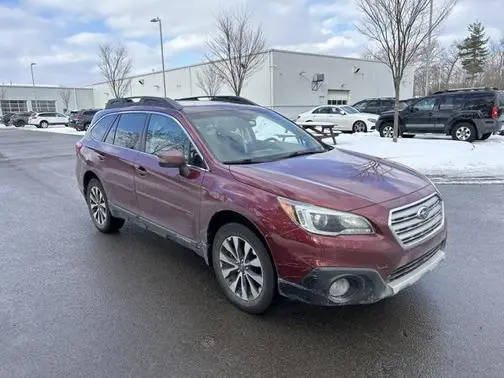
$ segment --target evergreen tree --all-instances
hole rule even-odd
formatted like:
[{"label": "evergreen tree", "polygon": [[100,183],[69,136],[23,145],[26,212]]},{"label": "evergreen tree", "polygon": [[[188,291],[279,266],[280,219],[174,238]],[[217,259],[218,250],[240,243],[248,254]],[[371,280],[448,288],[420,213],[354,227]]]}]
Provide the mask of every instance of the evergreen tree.
[{"label": "evergreen tree", "polygon": [[464,70],[470,75],[471,85],[474,85],[474,81],[477,75],[483,72],[488,53],[487,44],[489,40],[486,36],[484,27],[480,22],[476,22],[468,26],[469,36],[463,40],[463,42],[458,45],[460,59],[461,59]]}]

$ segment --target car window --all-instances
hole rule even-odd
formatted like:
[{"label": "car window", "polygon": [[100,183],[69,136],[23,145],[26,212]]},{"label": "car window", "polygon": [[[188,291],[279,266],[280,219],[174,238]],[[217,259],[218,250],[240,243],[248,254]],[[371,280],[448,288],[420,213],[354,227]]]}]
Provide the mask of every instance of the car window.
[{"label": "car window", "polygon": [[353,107],[357,109],[358,111],[362,111],[367,105],[367,101],[362,101],[360,102],[359,102],[353,105]]},{"label": "car window", "polygon": [[317,109],[313,110],[312,114],[319,114],[320,113],[322,108],[315,108]]},{"label": "car window", "polygon": [[490,93],[480,93],[476,94],[472,94],[466,95],[466,101],[464,106],[464,110],[474,110],[483,112],[485,114],[489,114],[492,108],[495,104],[495,95]]},{"label": "car window", "polygon": [[421,111],[428,111],[433,110],[436,100],[436,98],[432,97],[428,97],[430,98],[425,98],[417,102],[414,106],[415,109]]},{"label": "car window", "polygon": [[317,113],[324,114],[328,114],[332,113],[332,108],[330,107],[321,107],[323,108],[319,108],[319,112]]},{"label": "car window", "polygon": [[256,163],[275,160],[290,156],[294,154],[313,153],[326,151],[323,146],[309,134],[292,122],[277,114],[268,110],[260,108],[248,109],[236,109],[231,110],[223,109],[188,114],[192,124],[195,126],[205,143],[219,161],[229,164]]},{"label": "car window", "polygon": [[152,154],[158,156],[161,151],[177,150],[183,152],[189,165],[200,167],[204,167],[203,160],[180,125],[173,118],[152,113],[147,130],[146,136],[145,153]]},{"label": "car window", "polygon": [[344,107],[340,107],[347,113],[350,114],[354,114],[359,113],[359,111],[353,107],[351,106],[342,106]]},{"label": "car window", "polygon": [[380,105],[380,101],[378,100],[371,100],[367,103],[367,107],[379,107]]},{"label": "car window", "polygon": [[443,111],[446,110],[453,110],[460,109],[464,103],[465,98],[464,95],[453,95],[451,96],[446,96],[439,98],[439,110]]},{"label": "car window", "polygon": [[89,132],[92,138],[98,141],[102,141],[102,140],[108,129],[116,117],[115,115],[110,115],[102,118],[96,123],[93,125]]},{"label": "car window", "polygon": [[387,108],[392,108],[394,105],[394,100],[390,99],[382,99],[381,102],[381,107]]},{"label": "car window", "polygon": [[113,144],[122,147],[132,149],[139,149],[140,145],[140,138],[146,120],[147,114],[145,113],[126,113],[121,115],[116,128],[114,140]]}]

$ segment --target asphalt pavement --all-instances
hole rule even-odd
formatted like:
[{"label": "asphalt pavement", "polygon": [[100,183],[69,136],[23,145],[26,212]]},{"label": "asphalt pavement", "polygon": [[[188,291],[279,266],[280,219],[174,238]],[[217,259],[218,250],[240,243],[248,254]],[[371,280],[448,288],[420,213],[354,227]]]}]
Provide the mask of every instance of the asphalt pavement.
[{"label": "asphalt pavement", "polygon": [[444,197],[449,225],[448,257],[443,266],[397,296],[373,305],[332,308],[315,307],[284,299],[279,300],[266,314],[259,316],[245,314],[229,304],[219,290],[211,272],[200,258],[178,245],[129,224],[116,235],[103,235],[93,227],[74,176],[74,145],[76,136],[12,129],[0,130],[0,377],[24,377],[95,376],[100,377],[179,376],[427,376],[431,377],[502,376],[504,369],[504,205],[504,185],[442,185],[440,189]]}]

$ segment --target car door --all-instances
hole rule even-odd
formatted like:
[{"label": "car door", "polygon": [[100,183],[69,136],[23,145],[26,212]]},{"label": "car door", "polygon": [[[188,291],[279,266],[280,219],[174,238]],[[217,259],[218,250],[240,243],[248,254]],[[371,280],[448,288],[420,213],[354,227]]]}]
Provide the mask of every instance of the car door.
[{"label": "car door", "polygon": [[454,113],[461,108],[465,100],[465,94],[451,94],[438,97],[438,99],[435,105],[433,113],[433,117],[435,118],[435,132],[440,133],[445,132],[445,128],[453,117]]},{"label": "car door", "polygon": [[330,122],[336,124],[336,129],[339,130],[346,130],[351,129],[351,121],[348,115],[339,107],[332,107],[332,113],[330,117]]},{"label": "car door", "polygon": [[136,214],[138,209],[135,191],[135,184],[136,164],[139,154],[139,150],[141,146],[141,138],[147,118],[147,114],[143,112],[129,112],[121,114],[115,121],[106,137],[100,152],[102,163],[101,177],[109,201],[114,205],[118,206],[122,209]]},{"label": "car door", "polygon": [[[192,240],[197,240],[199,213],[203,178],[206,171],[206,167],[199,153],[182,126],[174,117],[166,114],[152,113],[149,119],[145,135],[145,152],[140,154],[135,171],[135,183],[139,214],[153,224],[168,230],[177,236]],[[160,167],[158,157],[159,152],[177,150],[185,153],[187,165],[184,169]]]},{"label": "car door", "polygon": [[404,128],[409,131],[428,132],[435,132],[436,124],[436,120],[433,114],[436,103],[436,97],[427,97],[420,100],[413,105],[409,107],[404,111],[403,116]]},{"label": "car door", "polygon": [[379,114],[380,114],[386,111],[393,110],[395,103],[396,102],[392,99],[381,99],[380,101]]},{"label": "car door", "polygon": [[325,106],[318,109],[318,113],[316,119],[317,121],[322,122],[333,122],[332,117],[333,111],[332,113],[332,108],[328,106]]},{"label": "car door", "polygon": [[66,124],[68,122],[68,118],[64,115],[60,113],[56,113],[57,118],[56,122],[59,124]]}]

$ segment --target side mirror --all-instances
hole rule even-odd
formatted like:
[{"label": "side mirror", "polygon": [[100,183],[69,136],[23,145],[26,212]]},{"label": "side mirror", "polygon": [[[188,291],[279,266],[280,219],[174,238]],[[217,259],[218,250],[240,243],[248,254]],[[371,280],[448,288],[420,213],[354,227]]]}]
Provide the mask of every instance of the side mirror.
[{"label": "side mirror", "polygon": [[185,158],[182,152],[177,150],[170,150],[168,151],[163,151],[159,153],[158,158],[160,166],[166,168],[179,168],[185,165]]}]

